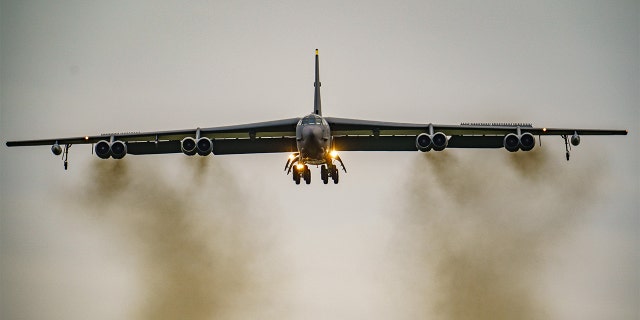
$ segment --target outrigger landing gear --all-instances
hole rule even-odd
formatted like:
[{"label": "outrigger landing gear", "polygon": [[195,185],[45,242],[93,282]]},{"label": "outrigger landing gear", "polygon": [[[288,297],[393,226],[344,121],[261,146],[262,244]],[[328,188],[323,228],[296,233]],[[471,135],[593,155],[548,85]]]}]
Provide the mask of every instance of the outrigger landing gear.
[{"label": "outrigger landing gear", "polygon": [[69,150],[71,146],[71,144],[66,144],[64,148],[64,149],[62,157],[65,171],[66,170],[68,170],[68,158]]},{"label": "outrigger landing gear", "polygon": [[[569,135],[562,135],[561,137],[564,139],[566,152],[566,158],[568,162],[570,158],[570,154],[571,146],[578,146],[580,143],[580,137],[577,131],[574,131],[573,135],[569,138]],[[570,145],[569,143],[570,140]]]},{"label": "outrigger landing gear", "polygon": [[564,140],[566,152],[566,160],[569,161],[570,159],[570,155],[571,145],[569,144],[568,137],[567,135],[563,135],[561,136]]}]

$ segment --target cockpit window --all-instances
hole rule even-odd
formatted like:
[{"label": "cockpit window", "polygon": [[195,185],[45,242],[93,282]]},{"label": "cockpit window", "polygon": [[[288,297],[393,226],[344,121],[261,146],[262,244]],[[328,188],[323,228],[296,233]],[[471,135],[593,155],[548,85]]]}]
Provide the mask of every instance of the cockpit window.
[{"label": "cockpit window", "polygon": [[323,122],[323,118],[317,115],[308,115],[301,119],[301,124],[305,125],[308,124],[322,124]]}]

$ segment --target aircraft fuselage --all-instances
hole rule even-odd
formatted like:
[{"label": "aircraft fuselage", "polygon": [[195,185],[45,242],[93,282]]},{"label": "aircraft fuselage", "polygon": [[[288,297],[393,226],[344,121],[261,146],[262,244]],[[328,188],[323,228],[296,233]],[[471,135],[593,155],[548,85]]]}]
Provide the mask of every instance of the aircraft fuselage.
[{"label": "aircraft fuselage", "polygon": [[318,165],[325,164],[330,157],[331,145],[331,135],[330,128],[325,119],[318,115],[314,114],[310,114],[310,115],[303,117],[298,123],[296,127],[296,143],[300,158],[299,157],[299,162],[312,165]]}]

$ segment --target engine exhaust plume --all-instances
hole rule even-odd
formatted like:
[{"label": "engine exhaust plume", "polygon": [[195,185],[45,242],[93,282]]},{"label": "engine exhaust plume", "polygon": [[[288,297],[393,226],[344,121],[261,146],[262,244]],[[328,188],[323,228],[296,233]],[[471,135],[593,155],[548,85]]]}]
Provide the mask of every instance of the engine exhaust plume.
[{"label": "engine exhaust plume", "polygon": [[549,318],[551,310],[539,295],[542,265],[550,249],[579,222],[577,218],[592,196],[598,192],[598,182],[602,177],[602,163],[592,163],[586,167],[567,166],[565,162],[551,158],[541,149],[525,153],[499,154],[489,151],[475,151],[476,157],[458,157],[454,152],[426,154],[414,163],[415,173],[408,182],[408,198],[405,215],[400,223],[403,233],[401,240],[403,246],[409,248],[404,255],[406,280],[414,291],[408,299],[413,315],[423,318],[446,319],[532,319]]},{"label": "engine exhaust plume", "polygon": [[[88,171],[92,176],[87,185],[83,187],[84,197],[82,209],[100,217],[101,223],[107,223],[113,227],[115,237],[125,237],[114,242],[124,243],[130,253],[140,261],[135,264],[140,281],[142,296],[132,310],[132,319],[226,319],[257,310],[261,304],[268,300],[266,294],[267,284],[262,274],[253,267],[268,250],[265,246],[266,224],[251,217],[242,195],[235,187],[235,183],[222,167],[213,159],[190,159],[182,165],[172,166],[172,170],[162,170],[144,159],[111,161],[95,161]],[[261,270],[269,269],[268,264],[261,264]]]}]

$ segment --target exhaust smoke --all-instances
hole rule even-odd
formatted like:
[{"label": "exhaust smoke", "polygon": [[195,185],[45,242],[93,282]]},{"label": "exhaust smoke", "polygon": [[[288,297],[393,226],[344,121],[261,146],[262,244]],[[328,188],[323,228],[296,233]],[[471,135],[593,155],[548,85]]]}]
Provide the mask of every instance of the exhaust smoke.
[{"label": "exhaust smoke", "polygon": [[139,319],[227,319],[243,315],[253,316],[268,300],[266,275],[270,266],[259,259],[267,253],[267,224],[249,213],[246,203],[231,177],[213,158],[191,158],[167,171],[153,166],[158,164],[138,159],[134,161],[96,161],[88,169],[90,177],[88,184],[82,188],[83,197],[82,206],[83,212],[97,216],[100,222],[112,226],[119,243],[123,243],[138,261],[134,264],[140,283],[141,298],[133,303],[132,318]]},{"label": "exhaust smoke", "polygon": [[578,218],[592,196],[598,193],[598,182],[603,176],[601,163],[592,163],[588,167],[578,168],[574,162],[568,167],[564,161],[548,156],[542,148],[525,153],[497,153],[490,151],[474,151],[476,158],[459,157],[453,152],[424,154],[414,165],[413,173],[408,183],[408,199],[404,216],[401,220],[402,244],[407,250],[401,261],[406,261],[404,273],[410,294],[407,299],[412,317],[442,319],[536,319],[549,318],[551,311],[540,292],[542,276],[541,272],[550,249],[579,223]]}]

